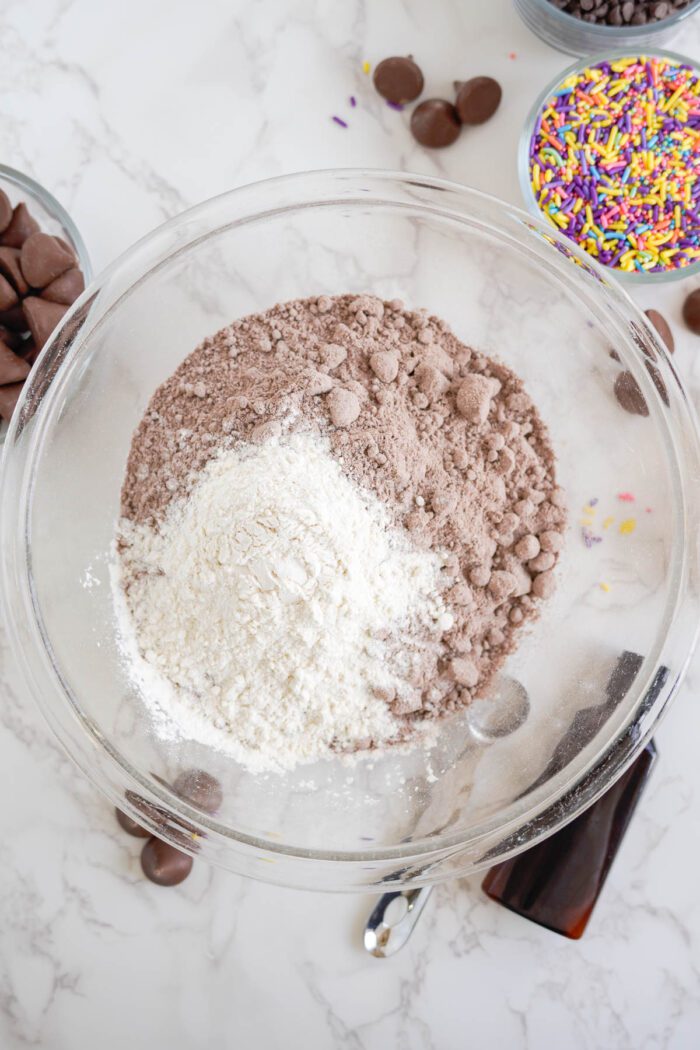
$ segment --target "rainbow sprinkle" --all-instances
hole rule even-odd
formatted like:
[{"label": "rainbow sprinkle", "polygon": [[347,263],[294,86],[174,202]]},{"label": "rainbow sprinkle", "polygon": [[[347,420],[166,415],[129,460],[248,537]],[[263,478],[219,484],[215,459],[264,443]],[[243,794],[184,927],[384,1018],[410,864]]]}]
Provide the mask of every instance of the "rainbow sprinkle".
[{"label": "rainbow sprinkle", "polygon": [[601,62],[569,75],[543,104],[530,142],[529,175],[535,202],[551,223],[604,265],[625,272],[661,272],[686,268],[700,258],[700,78],[692,67],[667,58],[636,56]]}]

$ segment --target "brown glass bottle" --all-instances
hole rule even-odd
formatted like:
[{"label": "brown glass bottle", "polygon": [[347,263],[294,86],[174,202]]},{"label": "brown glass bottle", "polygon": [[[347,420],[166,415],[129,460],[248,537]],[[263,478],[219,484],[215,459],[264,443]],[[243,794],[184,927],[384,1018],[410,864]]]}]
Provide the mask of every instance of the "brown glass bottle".
[{"label": "brown glass bottle", "polygon": [[522,916],[557,933],[576,939],[582,936],[657,756],[653,740],[630,767],[596,803],[558,832],[518,856],[491,869],[481,886],[489,897]]}]

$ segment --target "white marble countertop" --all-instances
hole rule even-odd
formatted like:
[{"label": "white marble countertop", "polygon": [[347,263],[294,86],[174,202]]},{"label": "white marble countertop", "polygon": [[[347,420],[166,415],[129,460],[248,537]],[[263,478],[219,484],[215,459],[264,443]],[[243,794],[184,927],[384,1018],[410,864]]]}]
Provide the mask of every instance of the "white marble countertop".
[{"label": "white marble countertop", "polygon": [[[476,878],[442,886],[432,898],[411,943],[391,962],[372,959],[361,949],[361,929],[372,899],[307,894],[260,885],[197,864],[190,880],[174,891],[154,887],[139,875],[139,842],[118,832],[110,808],[63,756],[19,688],[11,656],[2,648],[0,748],[4,804],[0,809],[0,1045],[4,1050],[32,1046],[53,1050],[280,1047],[425,1050],[452,1048],[695,1048],[700,1041],[700,898],[696,865],[700,858],[699,661],[657,737],[661,759],[583,941],[571,942],[539,929],[485,900]],[[521,25],[508,0],[127,0],[111,5],[86,0],[1,1],[3,60],[0,67],[2,160],[33,175],[64,201],[83,233],[98,269],[149,229],[191,204],[239,184],[279,173],[324,166],[380,166],[443,174],[519,203],[515,163],[517,134],[535,95],[569,60],[542,44]],[[468,134],[447,151],[431,154],[413,144],[405,117],[380,103],[362,70],[362,62],[411,51],[420,59],[430,95],[448,93],[452,79],[485,73],[502,81],[505,100],[496,121]],[[700,341],[684,333],[679,313],[688,282],[638,295],[640,305],[661,308],[676,329],[679,369],[700,399]],[[675,46],[700,59],[700,16]],[[333,112],[348,119],[347,131],[330,122]]]}]

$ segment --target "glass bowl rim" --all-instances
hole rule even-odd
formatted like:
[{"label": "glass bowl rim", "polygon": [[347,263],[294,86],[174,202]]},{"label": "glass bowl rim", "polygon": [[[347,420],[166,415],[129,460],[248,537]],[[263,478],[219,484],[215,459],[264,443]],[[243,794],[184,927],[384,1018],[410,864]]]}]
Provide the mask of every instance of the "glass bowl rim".
[{"label": "glass bowl rim", "polygon": [[[629,48],[619,49],[578,58],[551,80],[537,97],[527,114],[521,131],[517,148],[517,159],[518,177],[522,198],[530,214],[543,220],[551,231],[556,228],[545,219],[535,200],[530,184],[529,171],[529,151],[533,128],[546,99],[565,80],[573,74],[604,61],[611,61],[634,56]],[[605,273],[630,286],[661,284],[684,280],[697,275],[700,271],[700,259],[685,268],[657,273],[617,270],[599,263],[595,258],[584,251],[584,255]],[[667,58],[691,67],[700,80],[700,63],[678,52],[655,47],[643,49],[645,56]],[[577,247],[577,242],[567,237],[568,243]]]},{"label": "glass bowl rim", "polygon": [[[569,798],[575,799],[565,818],[557,817],[556,828],[575,818],[613,783],[640,753],[677,688],[680,675],[644,711],[645,729],[635,733],[628,752],[615,768],[613,776],[606,775],[606,763],[614,747],[626,741],[627,723],[558,789],[506,821],[492,818],[473,829],[448,836],[424,837],[408,843],[363,850],[326,850],[298,847],[235,830],[196,810],[155,776],[135,769],[90,723],[89,719],[72,703],[69,689],[51,658],[50,646],[43,632],[31,591],[29,527],[33,481],[42,436],[56,408],[57,393],[62,388],[60,380],[51,384],[38,413],[38,425],[32,430],[21,480],[21,497],[16,510],[9,511],[7,501],[0,525],[0,576],[3,580],[4,607],[8,602],[10,572],[8,515],[12,513],[22,524],[19,539],[25,558],[20,557],[23,610],[34,633],[43,646],[39,654],[50,671],[52,679],[86,738],[79,743],[95,745],[141,799],[165,810],[168,816],[199,828],[217,846],[234,846],[304,861],[328,861],[336,868],[369,861],[438,860],[495,838],[502,840],[515,830],[523,829]],[[317,180],[352,184],[353,197],[334,195],[307,201],[300,192],[282,207],[262,210],[258,207],[225,224],[227,228],[321,204],[326,206],[371,204],[372,196],[365,186],[369,179],[383,188],[383,196],[374,199],[383,208],[398,202],[389,198],[387,187],[419,187],[434,196],[433,207],[418,199],[410,205],[417,212],[445,214],[436,207],[445,191],[457,196],[464,206],[476,200],[502,211],[501,226],[490,227],[507,244],[506,218],[555,239],[572,256],[585,265],[610,296],[631,307],[656,348],[666,380],[678,386],[693,438],[693,453],[699,454],[698,430],[688,399],[664,349],[636,305],[599,265],[540,218],[531,219],[527,213],[492,196],[451,181],[418,174],[378,169],[345,168],[306,171],[255,182],[213,197],[167,221],[136,242],[99,275],[71,307],[41,356],[42,372],[60,353],[61,336],[79,312],[97,299],[101,288],[144,249],[152,249],[193,220],[207,217],[228,202],[245,200],[260,192],[275,194],[276,189],[301,189]],[[31,689],[43,715],[69,755],[92,782],[118,806],[148,826],[142,812],[116,791],[106,774],[96,775],[69,744],[70,734],[58,725],[56,715],[44,696]],[[21,643],[17,624],[6,614],[11,637],[23,663],[26,680],[32,681],[29,657]],[[18,438],[20,410],[13,417],[2,461],[3,477]],[[635,699],[628,722],[634,717],[653,680],[654,674],[634,683]],[[544,825],[523,843],[499,854],[499,861],[546,836],[555,828]],[[642,368],[639,378],[646,396],[659,398],[658,389]],[[202,237],[193,237],[169,246],[166,259],[198,242]],[[20,402],[20,409],[40,377],[33,373]],[[136,282],[129,282],[115,299],[105,318]],[[78,362],[82,344],[72,346],[67,356]],[[681,669],[687,666],[697,634],[697,627]],[[673,596],[676,607],[684,593],[678,585]],[[216,235],[223,227],[214,224],[204,236]],[[662,640],[669,638],[675,621],[669,621]],[[678,557],[687,559],[686,544],[681,542]],[[449,212],[452,219],[468,217],[452,208]],[[139,281],[160,265],[161,259],[140,276]],[[679,486],[677,498],[685,511],[684,495]],[[278,881],[271,872],[268,881]],[[150,821],[156,834],[159,826]]]}]

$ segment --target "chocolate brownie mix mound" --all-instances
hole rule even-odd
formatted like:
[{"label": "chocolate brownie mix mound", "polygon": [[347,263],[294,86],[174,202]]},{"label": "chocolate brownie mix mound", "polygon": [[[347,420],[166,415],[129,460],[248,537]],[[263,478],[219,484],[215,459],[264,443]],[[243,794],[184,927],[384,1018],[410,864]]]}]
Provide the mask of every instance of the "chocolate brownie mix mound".
[{"label": "chocolate brownie mix mound", "polygon": [[122,513],[128,524],[159,530],[171,506],[185,502],[205,467],[225,450],[283,440],[294,432],[323,437],[345,475],[388,507],[391,523],[406,533],[413,547],[440,555],[440,595],[449,612],[439,642],[416,659],[414,681],[405,694],[383,696],[393,715],[408,723],[459,709],[484,689],[516,644],[518,634],[554,589],[554,570],[563,542],[565,515],[563,494],[556,484],[554,454],[543,422],[519,379],[508,368],[461,343],[441,319],[369,296],[343,295],[282,303],[259,315],[245,317],[205,340],[155,393],[133,438],[122,494]]}]

